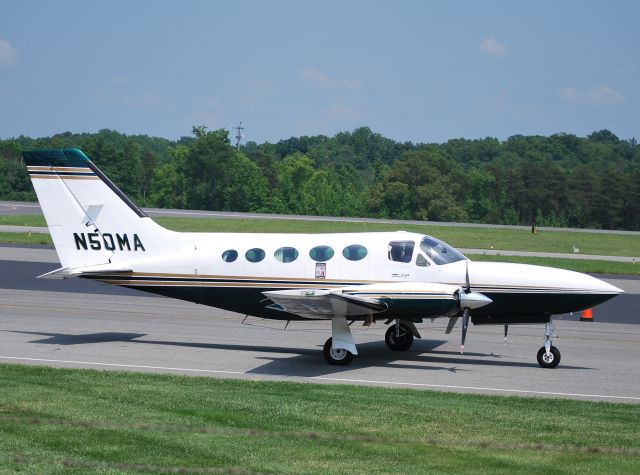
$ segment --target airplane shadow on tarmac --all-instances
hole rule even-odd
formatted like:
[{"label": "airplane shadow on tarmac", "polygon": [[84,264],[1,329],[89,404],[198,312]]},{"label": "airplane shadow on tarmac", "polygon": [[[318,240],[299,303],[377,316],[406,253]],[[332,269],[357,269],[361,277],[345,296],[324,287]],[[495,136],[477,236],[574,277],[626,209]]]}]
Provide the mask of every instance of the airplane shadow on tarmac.
[{"label": "airplane shadow on tarmac", "polygon": [[[403,352],[390,351],[383,342],[370,342],[358,344],[359,354],[350,365],[345,367],[328,365],[322,356],[321,350],[257,345],[204,343],[163,340],[139,340],[147,334],[133,333],[107,332],[83,334],[50,333],[22,331],[11,331],[16,333],[41,336],[45,338],[29,341],[34,344],[44,344],[65,346],[74,345],[121,342],[140,344],[236,351],[245,351],[257,353],[271,353],[293,355],[288,357],[256,356],[257,360],[266,360],[265,364],[248,371],[247,374],[313,377],[339,373],[344,371],[375,366],[402,369],[435,370],[457,373],[471,370],[466,365],[481,365],[505,367],[538,368],[536,361],[527,362],[505,361],[500,354],[467,352],[462,355],[457,352],[435,350],[447,341],[441,340],[416,340],[410,350]],[[561,369],[593,369],[588,367],[562,365]],[[425,365],[426,363],[448,364],[453,366],[448,367]]]}]

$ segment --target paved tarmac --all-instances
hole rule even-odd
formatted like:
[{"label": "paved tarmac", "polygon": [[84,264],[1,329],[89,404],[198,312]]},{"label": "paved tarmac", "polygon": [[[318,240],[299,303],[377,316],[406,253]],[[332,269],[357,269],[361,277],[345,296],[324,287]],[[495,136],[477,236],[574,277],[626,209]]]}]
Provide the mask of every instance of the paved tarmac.
[{"label": "paved tarmac", "polygon": [[[418,340],[408,352],[390,352],[383,343],[385,326],[379,323],[368,329],[357,324],[352,327],[360,354],[349,367],[327,366],[322,356],[322,344],[330,335],[330,323],[325,321],[293,322],[284,331],[284,323],[250,317],[243,323],[243,315],[78,279],[62,281],[37,280],[32,277],[57,266],[55,262],[39,262],[34,256],[43,249],[21,249],[24,261],[0,259],[0,362],[114,370],[174,373],[203,376],[371,385],[492,394],[572,398],[615,402],[640,403],[640,325],[629,323],[604,323],[597,317],[603,315],[602,306],[595,309],[596,323],[586,323],[573,320],[557,320],[557,346],[563,354],[560,366],[552,371],[539,368],[534,358],[543,341],[543,325],[511,326],[508,343],[503,344],[502,327],[470,327],[464,356],[459,353],[460,330],[456,328],[452,335],[444,335],[446,319],[420,325],[424,340]],[[617,285],[624,284],[631,292],[612,301],[627,297],[635,302],[640,296],[640,286],[635,279],[611,278]],[[629,321],[638,321],[634,310]]]},{"label": "paved tarmac", "polygon": [[376,324],[370,330],[358,325],[353,328],[360,354],[348,368],[328,366],[322,356],[321,347],[330,332],[330,322],[292,322],[285,332],[283,323],[250,318],[243,324],[241,315],[164,298],[0,289],[0,361],[27,364],[45,364],[50,366],[171,373],[217,377],[372,385],[493,394],[554,397],[640,403],[640,326],[634,325],[559,321],[556,326],[560,337],[555,343],[562,352],[561,366],[551,371],[539,368],[534,357],[542,342],[542,326],[513,327],[508,343],[502,343],[502,328],[471,327],[464,356],[458,352],[459,330],[447,338],[444,334],[445,322],[421,325],[425,340],[417,341],[407,353],[390,352],[383,343],[384,325]]}]

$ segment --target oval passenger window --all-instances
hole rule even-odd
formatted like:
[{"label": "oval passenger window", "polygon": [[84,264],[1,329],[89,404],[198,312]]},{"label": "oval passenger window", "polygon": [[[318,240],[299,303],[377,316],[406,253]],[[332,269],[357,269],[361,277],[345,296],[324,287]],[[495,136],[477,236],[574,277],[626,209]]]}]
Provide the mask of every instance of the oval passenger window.
[{"label": "oval passenger window", "polygon": [[228,262],[234,262],[237,258],[239,253],[235,250],[227,250],[223,252],[222,257],[223,261]]},{"label": "oval passenger window", "polygon": [[362,259],[366,256],[368,251],[363,245],[354,244],[344,248],[342,253],[345,258],[352,261],[357,261]]},{"label": "oval passenger window", "polygon": [[265,255],[265,251],[261,249],[257,248],[255,248],[248,250],[245,254],[245,258],[250,262],[256,263],[261,261],[264,259]]},{"label": "oval passenger window", "polygon": [[317,246],[310,250],[309,254],[310,258],[316,261],[321,262],[325,262],[331,259],[334,255],[334,251],[331,247],[322,245],[321,246]]}]

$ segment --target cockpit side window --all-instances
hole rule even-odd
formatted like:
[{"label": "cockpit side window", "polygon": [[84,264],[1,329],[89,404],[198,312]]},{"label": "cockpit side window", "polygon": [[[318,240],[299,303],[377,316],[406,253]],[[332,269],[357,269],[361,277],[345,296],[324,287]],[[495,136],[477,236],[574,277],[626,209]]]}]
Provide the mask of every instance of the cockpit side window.
[{"label": "cockpit side window", "polygon": [[426,258],[422,253],[418,253],[417,256],[416,261],[416,265],[420,267],[426,267],[430,265],[428,260]]},{"label": "cockpit side window", "polygon": [[420,248],[436,265],[442,265],[467,259],[466,257],[457,250],[443,242],[429,236],[425,236],[421,241]]},{"label": "cockpit side window", "polygon": [[411,262],[415,245],[414,241],[393,241],[389,243],[388,252],[388,257],[391,261],[407,263]]}]

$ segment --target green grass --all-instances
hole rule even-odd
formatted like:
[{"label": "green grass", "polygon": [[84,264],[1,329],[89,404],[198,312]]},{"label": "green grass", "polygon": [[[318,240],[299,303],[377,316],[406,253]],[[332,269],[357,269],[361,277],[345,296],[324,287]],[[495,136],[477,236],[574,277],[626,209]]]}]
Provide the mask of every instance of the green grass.
[{"label": "green grass", "polygon": [[0,472],[51,473],[114,473],[143,471],[181,473],[214,471],[225,473],[449,473],[528,474],[640,473],[640,405],[475,395],[352,386],[243,381],[118,372],[106,372],[11,365],[0,365]]},{"label": "green grass", "polygon": [[25,244],[48,245],[54,245],[49,234],[30,233],[16,232],[0,232],[0,244]]},{"label": "green grass", "polygon": [[584,273],[601,274],[640,275],[640,262],[636,263],[618,262],[598,260],[588,260],[557,258],[518,256],[510,256],[488,255],[469,254],[468,257],[472,260],[480,261],[503,262],[511,262],[538,265],[566,269]]},{"label": "green grass", "polygon": [[[514,250],[561,253],[572,253],[574,245],[584,254],[640,257],[640,237],[633,235],[590,233],[563,231],[546,231],[533,234],[528,230],[518,229],[472,228],[420,225],[407,225],[340,222],[279,220],[275,219],[213,219],[161,217],[154,219],[163,226],[178,231],[211,232],[272,232],[295,233],[354,232],[407,230],[432,235],[456,247],[465,248]],[[36,226],[46,226],[42,216],[3,216],[0,220],[0,224]]]},{"label": "green grass", "polygon": [[35,227],[46,227],[46,223],[44,217],[41,215],[2,215],[0,218],[0,225],[30,226]]}]

